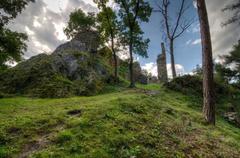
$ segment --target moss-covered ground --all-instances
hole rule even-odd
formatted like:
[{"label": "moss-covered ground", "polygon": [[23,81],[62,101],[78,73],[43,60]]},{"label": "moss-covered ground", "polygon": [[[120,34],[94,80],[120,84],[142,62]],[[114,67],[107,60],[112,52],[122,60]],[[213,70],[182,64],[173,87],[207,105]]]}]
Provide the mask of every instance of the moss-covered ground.
[{"label": "moss-covered ground", "polygon": [[132,90],[122,88],[118,90],[114,87],[114,92],[88,97],[77,97],[61,99],[38,99],[21,97],[0,99],[0,158],[9,158],[13,157],[20,158],[27,157],[50,158],[63,158],[67,157],[74,158],[153,158],[190,157],[195,158],[200,157],[219,158],[223,157],[230,158],[240,158],[240,130],[227,122],[218,115],[216,128],[205,124],[201,114],[201,102],[199,98],[186,96],[176,92],[165,89],[157,85],[147,85]]}]

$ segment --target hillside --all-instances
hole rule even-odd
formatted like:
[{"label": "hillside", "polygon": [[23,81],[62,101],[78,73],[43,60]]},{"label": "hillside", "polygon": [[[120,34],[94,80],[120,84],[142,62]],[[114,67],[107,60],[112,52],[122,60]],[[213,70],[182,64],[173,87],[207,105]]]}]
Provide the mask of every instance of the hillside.
[{"label": "hillside", "polygon": [[139,86],[140,88],[132,90],[115,88],[115,92],[88,97],[77,97],[61,99],[34,99],[21,97],[15,98],[5,98],[0,100],[0,157],[17,157],[21,158],[26,157],[57,157],[110,158],[114,157],[129,158],[186,157],[206,157],[213,158],[215,157],[238,158],[240,154],[240,130],[227,122],[219,116],[217,119],[216,127],[209,126],[204,123],[201,112],[201,101],[195,97],[190,97],[177,92],[171,91],[156,85],[150,85],[146,86]]}]

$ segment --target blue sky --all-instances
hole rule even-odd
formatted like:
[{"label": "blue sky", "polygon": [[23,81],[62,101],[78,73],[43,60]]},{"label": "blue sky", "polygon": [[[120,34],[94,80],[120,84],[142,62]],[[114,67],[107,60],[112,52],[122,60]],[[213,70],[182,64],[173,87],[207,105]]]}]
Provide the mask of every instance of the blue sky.
[{"label": "blue sky", "polygon": [[[23,54],[26,59],[41,53],[49,53],[53,52],[55,48],[67,40],[63,32],[64,27],[66,27],[70,12],[77,8],[80,8],[86,12],[97,12],[97,9],[92,0],[38,0],[34,3],[30,3],[27,7],[9,26],[12,29],[20,32],[24,32],[28,34],[29,40],[27,43],[29,49]],[[238,24],[234,24],[227,27],[221,27],[221,23],[231,16],[231,13],[224,13],[220,10],[223,8],[229,3],[236,0],[206,0],[212,37],[213,53],[215,60],[220,55],[227,54],[232,47],[240,38],[240,28]],[[191,72],[194,67],[198,64],[201,64],[201,50],[199,28],[196,9],[191,5],[190,11],[185,17],[195,17],[196,21],[183,36],[176,40],[174,48],[175,49],[176,70],[182,74]],[[148,49],[149,58],[145,59],[137,57],[142,67],[146,69],[150,72],[155,75],[157,71],[156,66],[156,61],[157,55],[161,53],[160,44],[162,41],[162,35],[163,31],[160,22],[161,17],[160,13],[153,13],[148,23],[141,23],[142,28],[145,33],[144,36],[150,39],[149,50]],[[171,10],[176,11],[176,7],[181,0],[172,0],[173,4]],[[154,0],[149,0],[154,8]],[[169,53],[168,56],[168,68],[170,71],[169,58]],[[192,5],[192,0],[187,1]],[[176,13],[171,11],[173,16]]]},{"label": "blue sky", "polygon": [[[175,52],[175,64],[178,64],[183,66],[185,73],[187,73],[191,72],[194,67],[198,64],[201,64],[202,61],[201,56],[201,47],[199,39],[200,39],[199,28],[197,17],[197,13],[196,10],[192,4],[191,7],[186,15],[193,19],[193,16],[196,20],[195,21],[189,29],[179,38],[175,40],[175,44],[174,48]],[[156,62],[157,56],[161,53],[160,42],[164,42],[162,38],[164,29],[161,25],[161,14],[158,12],[153,12],[149,20],[149,23],[143,23],[141,24],[142,28],[145,33],[145,37],[150,39],[149,48],[148,50],[149,58],[140,58],[140,62],[143,67],[146,63]],[[174,11],[174,16],[179,6],[178,4],[173,4],[171,8],[170,9]],[[170,59],[169,52],[167,54],[167,62],[170,63]],[[155,8],[157,7],[153,3],[150,4]],[[168,51],[168,46],[167,48],[166,48]]]}]

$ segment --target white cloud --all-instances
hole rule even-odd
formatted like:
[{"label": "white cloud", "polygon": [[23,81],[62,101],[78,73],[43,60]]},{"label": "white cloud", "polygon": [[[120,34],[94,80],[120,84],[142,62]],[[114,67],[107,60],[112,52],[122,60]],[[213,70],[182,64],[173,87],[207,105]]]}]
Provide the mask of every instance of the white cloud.
[{"label": "white cloud", "polygon": [[196,33],[200,32],[200,25],[198,24],[194,25],[193,25],[192,29],[192,33]]},{"label": "white cloud", "polygon": [[55,37],[56,36],[58,40],[63,41],[67,41],[67,37],[64,32],[65,31],[63,31],[66,26],[66,23],[60,22],[61,23],[56,24],[58,23],[53,23],[56,31],[55,33]]},{"label": "white cloud", "polygon": [[[142,65],[142,69],[146,70],[147,72],[152,74],[154,76],[158,76],[157,65],[156,63],[150,62],[151,63],[146,63],[143,67]],[[185,74],[185,71],[183,66],[179,64],[175,64],[175,65],[177,76],[181,76]],[[170,78],[172,78],[172,75],[171,64],[167,64],[167,70],[169,79]]]},{"label": "white cloud", "polygon": [[236,43],[240,38],[240,28],[238,23],[232,24],[228,26],[224,27],[221,26],[221,23],[225,22],[228,18],[232,16],[232,13],[229,11],[225,13],[221,11],[226,5],[231,3],[235,0],[206,0],[207,9],[208,9],[209,20],[211,32],[212,39],[213,51],[214,58],[218,57],[220,55],[227,54],[232,47],[232,45]]},{"label": "white cloud", "polygon": [[142,65],[142,69],[146,70],[149,74],[150,73],[154,76],[158,76],[157,65],[156,63],[150,62],[151,63],[146,63],[143,67]]},{"label": "white cloud", "polygon": [[37,17],[34,17],[33,26],[36,27],[42,27],[41,23],[39,22]]},{"label": "white cloud", "polygon": [[67,23],[69,16],[70,12],[77,8],[81,8],[83,10],[87,12],[96,12],[97,8],[92,6],[92,2],[88,0],[59,0],[55,1],[49,0],[38,0],[34,3],[30,3],[26,8],[9,26],[10,29],[20,32],[24,32],[28,34],[28,43],[27,41],[28,49],[26,53],[25,51],[24,57],[27,58],[45,52],[52,52],[58,46],[68,40],[63,32],[63,30]]},{"label": "white cloud", "polygon": [[201,44],[201,39],[197,39],[193,41],[192,42],[192,43],[190,44],[195,45]]},{"label": "white cloud", "polygon": [[196,9],[197,7],[197,5],[196,0],[193,0],[193,5]]},{"label": "white cloud", "polygon": [[31,35],[29,36],[36,34],[31,30],[28,28],[30,27],[25,26],[25,30],[28,35]]},{"label": "white cloud", "polygon": [[189,45],[192,41],[193,40],[188,40],[186,43],[186,45]]},{"label": "white cloud", "polygon": [[[177,76],[181,76],[185,74],[185,70],[183,65],[177,64],[175,64],[175,68],[176,70]],[[172,75],[171,64],[167,64],[167,70],[169,78],[172,78]]]},{"label": "white cloud", "polygon": [[188,40],[186,43],[186,45],[196,45],[201,44],[201,39],[197,39],[195,40]]}]

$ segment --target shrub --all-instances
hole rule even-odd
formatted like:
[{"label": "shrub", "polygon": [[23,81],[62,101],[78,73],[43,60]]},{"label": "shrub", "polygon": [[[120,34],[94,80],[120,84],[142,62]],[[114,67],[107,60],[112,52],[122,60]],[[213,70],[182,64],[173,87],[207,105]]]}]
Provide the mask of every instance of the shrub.
[{"label": "shrub", "polygon": [[[184,75],[185,76],[178,77],[169,82],[165,84],[166,87],[172,90],[178,91],[188,95],[195,95],[202,96],[203,90],[202,82],[202,78],[198,76]],[[227,85],[217,82],[216,81],[214,85],[215,87],[215,93],[217,97],[226,96],[230,95],[231,94],[231,90],[229,85]]]},{"label": "shrub", "polygon": [[37,88],[35,88],[27,92],[27,94],[29,94],[32,96],[44,98],[59,98],[68,97],[74,95],[74,87],[72,82],[66,78],[63,77],[59,75],[56,75],[51,78],[52,79],[42,81]]}]

